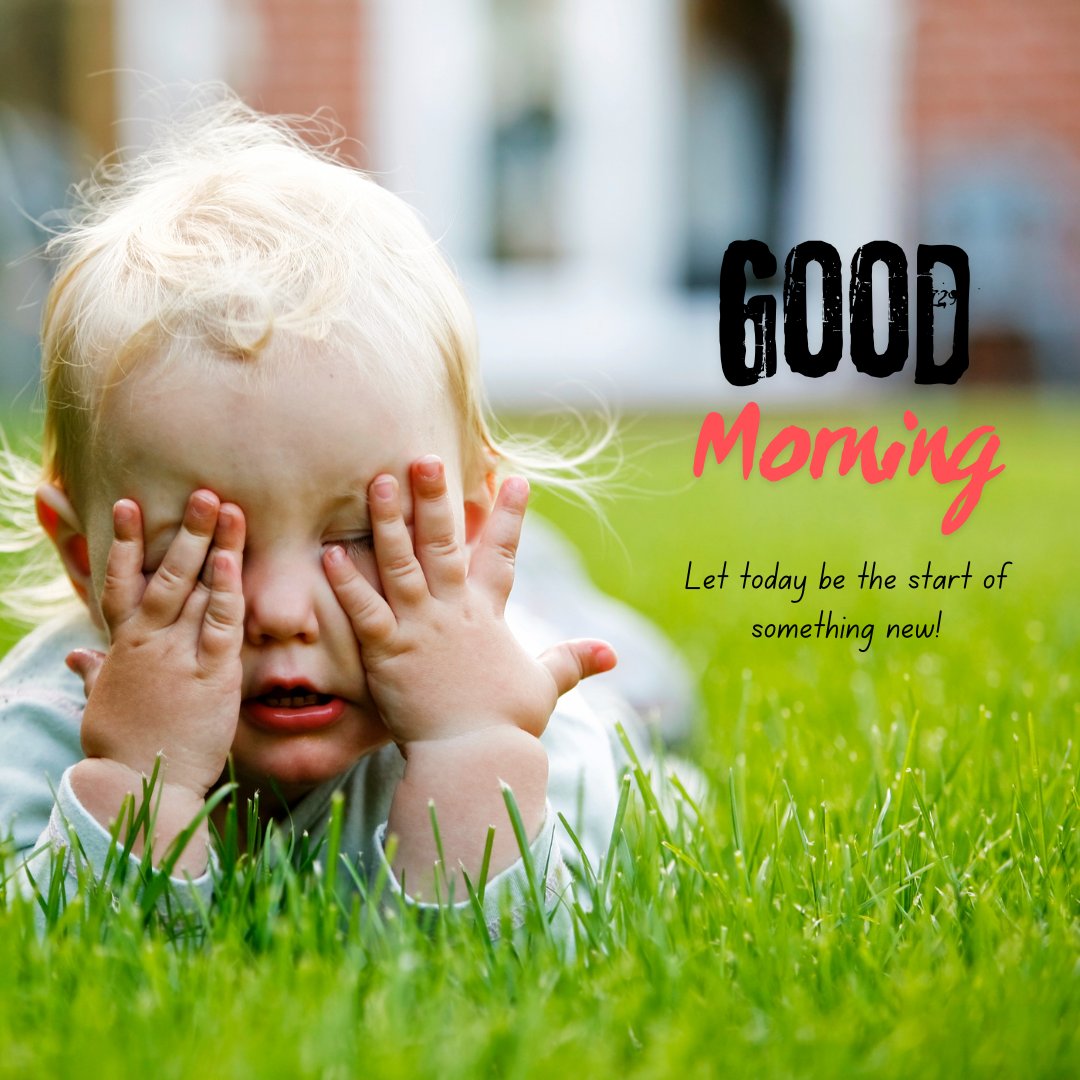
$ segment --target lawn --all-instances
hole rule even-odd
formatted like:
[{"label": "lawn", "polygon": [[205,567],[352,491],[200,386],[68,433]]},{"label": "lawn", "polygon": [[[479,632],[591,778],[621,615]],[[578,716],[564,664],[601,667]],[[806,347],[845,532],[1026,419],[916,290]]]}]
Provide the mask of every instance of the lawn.
[{"label": "lawn", "polygon": [[[700,416],[626,417],[620,490],[603,506],[606,520],[540,491],[533,505],[576,539],[599,586],[643,610],[677,641],[699,676],[705,714],[691,753],[712,781],[712,797],[697,807],[676,792],[662,816],[643,777],[632,778],[630,805],[603,884],[593,889],[593,911],[577,913],[577,955],[565,958],[536,922],[492,945],[466,920],[448,920],[428,934],[405,918],[380,918],[368,907],[340,908],[326,871],[300,870],[232,851],[221,904],[191,936],[175,941],[141,924],[138,900],[73,906],[42,943],[19,905],[0,905],[0,1076],[54,1075],[405,1076],[1063,1076],[1080,1074],[1080,810],[1075,773],[1080,645],[1080,573],[1075,562],[1080,473],[1073,464],[1080,413],[1076,400],[952,395],[929,397],[918,419],[950,426],[950,445],[978,424],[996,424],[1006,471],[989,482],[968,523],[944,537],[940,520],[959,489],[922,474],[868,486],[858,475],[743,480],[734,459],[694,479],[691,468]],[[787,424],[880,426],[884,438],[903,437],[902,404],[888,403],[806,417],[763,409],[762,436]],[[754,638],[753,624],[815,623],[820,614],[874,629],[873,638]],[[746,562],[754,573],[807,574],[805,596],[740,587]],[[971,562],[968,588],[909,590],[908,574],[961,574]],[[898,577],[894,590],[857,588],[864,561]],[[727,560],[725,588],[687,590],[686,578],[717,572]],[[848,578],[843,591],[819,591],[821,565]],[[935,628],[929,637],[885,636],[889,623]]]}]

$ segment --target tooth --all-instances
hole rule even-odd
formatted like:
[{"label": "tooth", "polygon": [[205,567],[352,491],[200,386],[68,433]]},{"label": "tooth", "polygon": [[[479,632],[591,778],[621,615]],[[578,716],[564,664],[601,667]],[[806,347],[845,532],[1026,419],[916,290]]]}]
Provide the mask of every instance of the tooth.
[{"label": "tooth", "polygon": [[319,693],[298,693],[269,693],[263,696],[267,703],[273,707],[282,708],[299,708],[317,705],[319,701]]}]

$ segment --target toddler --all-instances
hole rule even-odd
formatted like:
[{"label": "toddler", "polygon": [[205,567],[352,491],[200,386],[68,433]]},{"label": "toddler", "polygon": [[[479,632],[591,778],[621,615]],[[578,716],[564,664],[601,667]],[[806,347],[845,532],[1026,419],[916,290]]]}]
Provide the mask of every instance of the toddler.
[{"label": "toddler", "polygon": [[[504,804],[504,783],[516,798],[550,907],[560,903],[571,846],[555,815],[564,812],[593,858],[599,856],[612,825],[619,768],[615,718],[632,727],[636,716],[618,697],[569,693],[582,680],[615,667],[614,649],[601,639],[550,642],[551,630],[507,604],[529,489],[521,476],[495,481],[499,469],[527,466],[494,439],[485,420],[471,313],[448,266],[407,205],[361,174],[312,149],[282,121],[260,116],[230,96],[177,122],[169,137],[131,164],[107,170],[82,191],[82,213],[51,245],[62,256],[43,319],[44,462],[34,493],[37,514],[81,603],[34,630],[0,665],[0,833],[10,828],[28,880],[47,891],[51,852],[69,845],[71,829],[99,875],[121,806],[158,764],[161,782],[152,856],[156,863],[234,769],[241,799],[260,791],[260,812],[320,838],[335,791],[346,796],[342,848],[415,904],[432,905],[447,882],[465,904],[462,870],[478,881],[489,825],[495,825],[484,917],[525,896],[525,871]],[[172,870],[210,902],[213,854],[204,820]],[[439,872],[428,802],[434,804],[447,864]],[[389,836],[397,837],[392,865],[385,862]]]}]

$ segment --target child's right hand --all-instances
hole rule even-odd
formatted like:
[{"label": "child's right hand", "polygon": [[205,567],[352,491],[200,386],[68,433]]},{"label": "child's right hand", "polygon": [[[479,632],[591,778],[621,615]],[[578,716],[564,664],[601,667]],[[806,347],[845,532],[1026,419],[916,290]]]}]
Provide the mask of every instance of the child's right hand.
[{"label": "child's right hand", "polygon": [[222,503],[211,491],[198,490],[190,497],[181,526],[158,569],[150,576],[143,573],[144,547],[141,511],[133,500],[119,500],[113,508],[114,539],[108,557],[101,607],[111,643],[106,656],[82,649],[68,656],[68,665],[83,678],[88,698],[80,733],[86,757],[112,760],[149,776],[159,752],[163,754],[163,782],[181,787],[202,798],[219,779],[234,739],[241,701],[244,601],[241,584],[241,565],[245,534],[244,514],[236,504]]}]

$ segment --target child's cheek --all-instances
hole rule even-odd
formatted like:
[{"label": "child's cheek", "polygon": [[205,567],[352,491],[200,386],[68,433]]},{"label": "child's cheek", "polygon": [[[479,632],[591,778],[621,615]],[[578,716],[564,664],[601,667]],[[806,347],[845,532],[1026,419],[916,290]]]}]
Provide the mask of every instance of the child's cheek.
[{"label": "child's cheek", "polygon": [[93,622],[99,629],[104,629],[105,625],[100,610],[100,596],[104,583],[108,552],[108,541],[99,551],[99,545],[92,541],[88,544],[87,561],[91,583],[91,596],[81,596],[88,608]]}]

